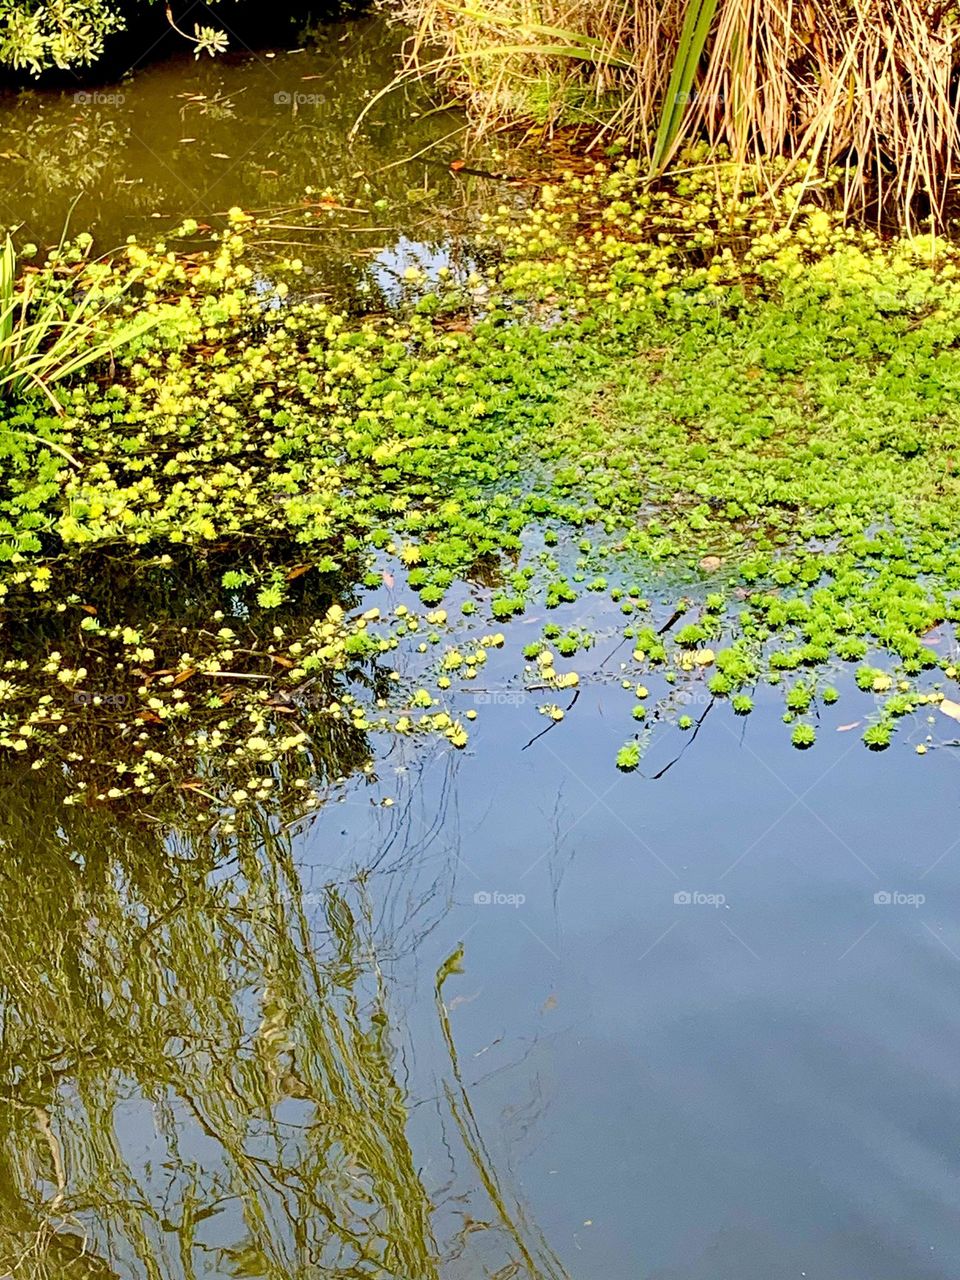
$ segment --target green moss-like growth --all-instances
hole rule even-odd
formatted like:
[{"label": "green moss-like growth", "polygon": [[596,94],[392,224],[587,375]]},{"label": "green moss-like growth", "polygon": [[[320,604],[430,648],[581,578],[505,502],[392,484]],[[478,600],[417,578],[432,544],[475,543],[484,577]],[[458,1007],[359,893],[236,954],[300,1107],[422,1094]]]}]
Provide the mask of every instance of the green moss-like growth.
[{"label": "green moss-like growth", "polygon": [[[239,647],[218,633],[250,616],[237,683],[264,688],[259,710],[235,692],[257,738],[280,733],[279,687],[377,662],[394,646],[417,653],[426,680],[432,648],[452,624],[397,617],[373,626],[355,583],[374,587],[403,575],[431,609],[470,579],[473,589],[456,625],[469,632],[472,604],[506,624],[536,599],[558,613],[542,633],[565,658],[587,647],[587,633],[563,611],[609,601],[624,640],[623,682],[630,688],[659,669],[668,685],[699,684],[746,715],[757,681],[781,682],[789,720],[836,699],[830,674],[852,663],[865,698],[888,698],[865,743],[885,746],[896,722],[939,694],[932,676],[956,674],[946,647],[927,638],[960,618],[960,487],[953,459],[960,421],[960,251],[925,238],[886,243],[817,208],[799,206],[789,227],[772,222],[759,198],[725,195],[695,171],[673,190],[646,191],[629,164],[545,187],[535,208],[491,218],[480,240],[497,262],[487,279],[446,277],[392,315],[360,320],[296,298],[299,263],[278,264],[268,282],[245,263],[244,213],[207,253],[131,244],[115,262],[88,264],[82,246],[60,252],[39,277],[94,295],[104,333],[149,314],[153,327],[61,389],[62,416],[37,393],[7,401],[0,411],[0,606],[6,626],[23,631],[2,675],[0,747],[46,766],[55,741],[74,741],[46,679],[74,691],[73,676],[46,669],[57,651],[67,674],[84,668],[83,647],[96,641],[138,705],[137,741],[163,734],[147,713],[193,725],[191,749],[245,750],[232,729],[201,729],[195,681],[210,711],[216,663]],[[145,617],[127,603],[94,600],[100,567],[121,562],[160,577],[171,566],[215,567],[220,594]],[[420,724],[388,686],[368,686],[354,707],[329,691],[353,724],[403,733]],[[303,573],[328,595],[275,642],[268,620],[295,606]],[[357,597],[331,648],[316,640],[348,586]],[[467,662],[435,672],[435,690],[449,697],[480,668]],[[464,745],[464,722],[442,710],[422,725]],[[97,796],[129,791],[126,781],[90,780]],[[214,795],[250,792],[230,778]],[[119,749],[111,766],[141,767]],[[189,614],[179,649],[170,636]]]}]

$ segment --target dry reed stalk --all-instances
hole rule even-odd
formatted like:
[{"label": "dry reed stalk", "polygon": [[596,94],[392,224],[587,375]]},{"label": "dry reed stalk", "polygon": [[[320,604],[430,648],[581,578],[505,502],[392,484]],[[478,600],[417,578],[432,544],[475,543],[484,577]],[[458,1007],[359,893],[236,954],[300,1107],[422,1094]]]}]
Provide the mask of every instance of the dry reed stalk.
[{"label": "dry reed stalk", "polygon": [[820,171],[834,164],[844,165],[846,203],[897,214],[907,225],[921,212],[940,222],[945,215],[960,155],[957,97],[960,74],[960,12],[922,0],[600,0],[402,0],[402,15],[414,29],[401,79],[431,74],[451,83],[466,100],[481,131],[504,119],[530,118],[538,93],[541,122],[547,129],[560,120],[575,93],[581,118],[595,118],[595,140],[622,135],[646,158],[652,173],[662,172],[687,144],[701,137],[744,169],[777,155]]}]

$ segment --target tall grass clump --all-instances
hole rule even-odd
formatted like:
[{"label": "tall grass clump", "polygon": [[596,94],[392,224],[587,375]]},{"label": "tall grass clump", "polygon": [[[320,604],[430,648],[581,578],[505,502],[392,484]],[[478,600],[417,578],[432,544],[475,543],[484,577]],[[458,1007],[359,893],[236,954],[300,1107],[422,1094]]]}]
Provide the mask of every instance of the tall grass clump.
[{"label": "tall grass clump", "polygon": [[0,247],[0,400],[18,400],[34,389],[42,394],[58,412],[61,407],[54,388],[99,360],[109,357],[157,324],[159,316],[149,312],[124,325],[109,323],[107,299],[97,297],[92,289],[73,297],[68,283],[50,289],[50,277],[41,274],[17,276],[16,252],[9,235]]},{"label": "tall grass clump", "polygon": [[536,121],[547,127],[575,119],[591,128],[593,140],[623,136],[644,155],[653,176],[665,170],[687,144],[700,139],[741,166],[761,164],[773,156],[786,158],[788,171],[803,163],[820,171],[839,164],[846,173],[846,205],[868,206],[909,223],[918,217],[945,218],[960,151],[956,88],[960,69],[960,6],[949,0],[575,0],[403,0],[403,17],[414,26],[404,76],[436,75],[452,84],[469,101],[481,129],[503,119]]}]

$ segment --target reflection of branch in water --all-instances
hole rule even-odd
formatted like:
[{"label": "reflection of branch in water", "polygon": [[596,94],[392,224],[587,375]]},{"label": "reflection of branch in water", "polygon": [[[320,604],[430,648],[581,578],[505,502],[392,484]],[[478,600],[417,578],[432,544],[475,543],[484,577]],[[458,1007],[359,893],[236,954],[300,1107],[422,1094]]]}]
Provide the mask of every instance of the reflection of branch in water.
[{"label": "reflection of branch in water", "polygon": [[576,855],[575,848],[563,856],[563,845],[567,835],[575,825],[567,818],[562,818],[562,784],[558,789],[552,812],[549,816],[544,814],[552,830],[552,843],[546,854],[547,865],[551,888],[551,898],[554,916],[554,923],[558,933],[560,929],[559,912],[559,892],[564,874]]},{"label": "reflection of branch in water", "polygon": [[[132,878],[96,864],[96,855],[71,876],[47,846],[23,850],[32,868],[32,894],[21,894],[26,878],[13,848],[0,884],[0,1093],[24,1097],[0,1103],[0,1274],[40,1280],[113,1276],[105,1257],[125,1275],[160,1280],[194,1276],[195,1255],[216,1250],[224,1267],[239,1274],[308,1280],[321,1260],[331,1274],[436,1280],[438,1250],[431,1231],[431,1202],[417,1172],[406,1132],[405,1091],[395,1077],[382,974],[359,959],[370,919],[358,920],[343,893],[331,892],[326,903],[331,955],[321,959],[303,913],[289,843],[265,830],[237,853],[243,876],[177,875],[172,865],[144,865]],[[151,1108],[164,1154],[130,1162],[117,1124]],[[84,1222],[91,1230],[90,1247],[70,1245]]]},{"label": "reflection of branch in water", "polygon": [[[525,744],[521,750],[525,750],[562,722],[558,720],[551,720],[544,729],[540,731],[529,740]],[[578,700],[580,693],[580,689],[576,689],[565,711],[569,712]]]},{"label": "reflection of branch in water", "polygon": [[711,698],[704,711],[698,718],[679,752],[662,769],[650,776],[650,780],[659,780],[678,762],[693,743],[698,735],[706,717],[714,704],[715,699]]},{"label": "reflection of branch in water", "polygon": [[[444,1091],[452,1115],[464,1145],[505,1230],[518,1249],[523,1266],[531,1280],[569,1280],[567,1272],[538,1229],[532,1229],[526,1221],[522,1206],[515,1200],[512,1213],[506,1202],[506,1194],[500,1183],[487,1150],[463,1079],[448,1012],[443,999],[443,986],[452,975],[462,973],[464,950],[462,943],[438,970],[435,983],[435,1003],[454,1078],[454,1084],[444,1080]],[[536,1243],[529,1246],[525,1237],[533,1234]]]},{"label": "reflection of branch in water", "polygon": [[[381,959],[394,960],[415,952],[450,907],[453,895],[453,880],[460,857],[459,819],[455,811],[454,779],[462,757],[456,752],[442,748],[425,757],[419,750],[408,765],[403,754],[396,768],[396,791],[392,808],[370,807],[370,826],[346,848],[335,863],[327,860],[301,864],[304,876],[322,874],[326,883],[333,873],[339,878],[376,878],[386,886],[396,885],[397,891],[378,894],[374,930]],[[336,807],[331,807],[326,816],[331,824],[336,822]],[[394,743],[389,754],[395,756],[402,751],[402,744]],[[322,828],[316,838],[320,844],[324,833]],[[436,779],[439,787],[427,786]],[[439,868],[433,874],[431,864]]]},{"label": "reflection of branch in water", "polygon": [[[475,1232],[506,1234],[509,1269],[552,1280],[563,1272],[506,1196],[479,1135],[442,1011],[455,1079],[445,1095],[465,1147],[496,1210],[493,1225],[471,1217],[462,1235],[437,1242],[435,1220],[450,1188],[427,1188],[410,1137],[404,1047],[390,1022],[386,977],[373,944],[377,913],[363,879],[323,890],[321,920],[308,919],[291,837],[266,819],[251,822],[230,848],[196,833],[165,841],[155,832],[144,849],[143,832],[93,810],[77,814],[69,847],[41,826],[30,832],[7,814],[0,896],[0,1274],[27,1280],[187,1280],[213,1271],[283,1280],[391,1277],[397,1280],[439,1280],[441,1261],[470,1248]],[[417,870],[423,841],[405,838],[392,843],[379,873]],[[439,777],[443,810],[450,803],[452,761]],[[438,825],[424,820],[428,840],[440,839]],[[104,824],[112,821],[112,851],[102,839]],[[482,1189],[472,1181],[465,1205]]]}]

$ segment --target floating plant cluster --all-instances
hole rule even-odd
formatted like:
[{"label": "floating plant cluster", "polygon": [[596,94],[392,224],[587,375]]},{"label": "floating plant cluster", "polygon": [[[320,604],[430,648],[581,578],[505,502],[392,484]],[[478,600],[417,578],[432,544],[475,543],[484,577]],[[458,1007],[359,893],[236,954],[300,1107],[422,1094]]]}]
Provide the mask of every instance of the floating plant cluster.
[{"label": "floating plant cluster", "polygon": [[[238,209],[216,242],[199,249],[190,224],[152,248],[132,242],[115,259],[91,263],[81,242],[32,270],[34,296],[64,282],[94,298],[99,340],[121,325],[137,337],[57,391],[58,407],[38,392],[0,401],[0,608],[6,645],[0,688],[0,748],[37,770],[72,765],[71,802],[141,799],[167,787],[226,810],[280,789],[315,801],[317,780],[370,765],[369,734],[429,731],[462,748],[469,728],[454,706],[457,687],[476,676],[501,626],[536,602],[559,613],[536,645],[517,644],[517,682],[550,692],[572,690],[585,674],[553,667],[591,642],[562,609],[580,600],[617,616],[628,656],[618,671],[641,726],[615,760],[621,770],[638,768],[649,723],[647,677],[697,686],[747,716],[758,684],[780,686],[795,747],[813,745],[817,709],[837,700],[844,669],[872,703],[863,742],[882,749],[900,718],[938,703],[955,671],[953,624],[960,616],[960,485],[955,468],[960,414],[960,250],[931,237],[886,241],[829,211],[829,182],[798,169],[778,194],[728,187],[692,156],[688,173],[653,191],[630,162],[562,176],[532,205],[485,217],[477,248],[493,263],[485,277],[441,273],[392,314],[361,319],[300,298],[298,261],[277,262],[267,278],[245,260],[249,218]],[[391,580],[418,594],[421,607],[375,614],[364,595]],[[454,618],[448,602],[468,581],[475,587]],[[321,761],[323,736],[347,736]],[[411,655],[403,674],[391,663],[394,649]],[[565,711],[549,699],[540,709],[552,721]]]}]

